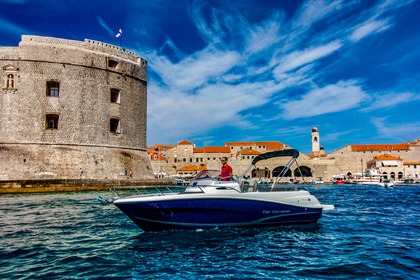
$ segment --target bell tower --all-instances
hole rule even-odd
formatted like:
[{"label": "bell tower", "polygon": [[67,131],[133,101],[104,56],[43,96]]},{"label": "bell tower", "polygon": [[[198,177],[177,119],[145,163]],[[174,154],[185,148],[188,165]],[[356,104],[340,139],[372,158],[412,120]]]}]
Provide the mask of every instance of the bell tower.
[{"label": "bell tower", "polygon": [[313,126],[311,135],[312,141],[311,139],[312,145],[312,151],[313,155],[317,155],[316,156],[320,155],[320,141],[318,129],[315,126],[314,128]]}]

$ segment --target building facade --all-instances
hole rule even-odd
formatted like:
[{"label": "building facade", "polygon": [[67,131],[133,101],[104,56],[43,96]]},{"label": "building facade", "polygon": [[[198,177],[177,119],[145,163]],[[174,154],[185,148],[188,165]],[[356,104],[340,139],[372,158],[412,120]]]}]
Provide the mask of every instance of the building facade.
[{"label": "building facade", "polygon": [[[309,182],[322,180],[326,182],[331,182],[334,175],[342,175],[350,180],[368,175],[370,169],[374,168],[385,178],[400,180],[411,178],[418,182],[420,178],[420,140],[398,144],[349,145],[326,155],[320,145],[318,129],[314,128],[311,134],[311,139],[313,146],[313,154],[300,154],[298,159],[299,169],[295,164],[286,175],[286,182],[290,179]],[[220,161],[221,157],[227,157],[235,175],[241,175],[251,163],[256,156],[266,152],[291,148],[290,146],[277,142],[228,142],[223,146],[210,146],[197,148],[194,143],[184,140],[174,146],[166,145],[155,145],[149,148],[149,153],[153,168],[155,172],[159,171],[160,176],[179,176],[190,177],[204,169],[219,169],[221,165]],[[289,160],[288,158],[276,158],[259,162],[256,167],[252,169],[249,175],[254,178],[269,179],[276,177]]]},{"label": "building facade", "polygon": [[0,47],[0,77],[1,81],[0,110],[0,179],[11,180],[50,178],[71,179],[79,177],[97,179],[116,179],[131,171],[134,178],[151,178],[153,175],[146,147],[147,87],[147,62],[134,53],[112,45],[92,40],[77,41],[47,37],[23,35],[18,47]]}]

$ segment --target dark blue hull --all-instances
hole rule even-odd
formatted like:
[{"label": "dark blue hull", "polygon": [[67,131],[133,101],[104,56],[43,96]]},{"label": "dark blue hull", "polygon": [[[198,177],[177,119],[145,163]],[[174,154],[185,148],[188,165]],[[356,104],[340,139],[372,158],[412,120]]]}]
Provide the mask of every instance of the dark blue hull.
[{"label": "dark blue hull", "polygon": [[123,212],[144,231],[153,231],[175,229],[199,229],[219,227],[256,227],[289,224],[300,224],[315,223],[321,218],[322,212],[322,208],[312,208],[289,205],[271,202],[245,199],[215,198],[202,198],[193,200],[187,199],[167,200],[155,201],[115,202],[116,206]]}]

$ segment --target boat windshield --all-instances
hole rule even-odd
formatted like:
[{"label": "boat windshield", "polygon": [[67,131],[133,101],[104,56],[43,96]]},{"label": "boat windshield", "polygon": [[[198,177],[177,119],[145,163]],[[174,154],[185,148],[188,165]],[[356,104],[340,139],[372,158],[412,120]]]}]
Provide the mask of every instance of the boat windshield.
[{"label": "boat windshield", "polygon": [[[193,178],[193,182],[194,180],[207,179],[214,179],[218,180],[221,172],[220,170],[202,170]],[[234,181],[233,177],[232,180],[233,181]]]}]

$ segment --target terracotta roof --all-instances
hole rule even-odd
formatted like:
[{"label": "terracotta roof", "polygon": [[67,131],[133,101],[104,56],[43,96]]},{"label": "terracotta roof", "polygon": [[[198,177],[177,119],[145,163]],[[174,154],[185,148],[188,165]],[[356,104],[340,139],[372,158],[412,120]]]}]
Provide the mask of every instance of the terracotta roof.
[{"label": "terracotta roof", "polygon": [[420,165],[420,162],[403,162],[403,165]]},{"label": "terracotta roof", "polygon": [[397,150],[409,150],[409,146],[408,143],[402,143],[400,144],[369,144],[355,145],[351,145],[351,150],[354,151],[378,151]]},{"label": "terracotta roof", "polygon": [[192,145],[194,144],[186,140],[184,140],[180,142],[179,141],[178,145]]},{"label": "terracotta roof", "polygon": [[245,149],[241,151],[240,154],[243,155],[258,155],[263,153],[255,150],[249,149]]},{"label": "terracotta roof", "polygon": [[149,153],[160,150],[168,150],[173,148],[176,146],[164,144],[156,144],[152,146],[146,146],[147,149]]},{"label": "terracotta roof", "polygon": [[375,159],[380,160],[400,160],[400,157],[394,156],[388,154],[385,154],[377,156],[376,155]]},{"label": "terracotta roof", "polygon": [[[161,154],[162,153],[156,152],[151,152],[150,154],[149,152],[150,160],[155,161],[153,160],[166,160],[166,157]],[[156,159],[155,159],[155,155],[158,158]]]},{"label": "terracotta roof", "polygon": [[196,148],[192,151],[195,153],[230,153],[231,149],[229,147],[221,146],[206,146],[202,148]]},{"label": "terracotta roof", "polygon": [[376,162],[374,161],[379,161],[394,160],[392,161],[399,160],[403,160],[400,157],[394,156],[387,154],[381,154],[383,155],[376,156],[371,160],[370,160],[366,163]]},{"label": "terracotta roof", "polygon": [[196,166],[198,165],[190,165],[184,166],[176,170],[179,171],[196,171],[207,170],[207,166],[204,164],[199,164],[201,165]]}]

